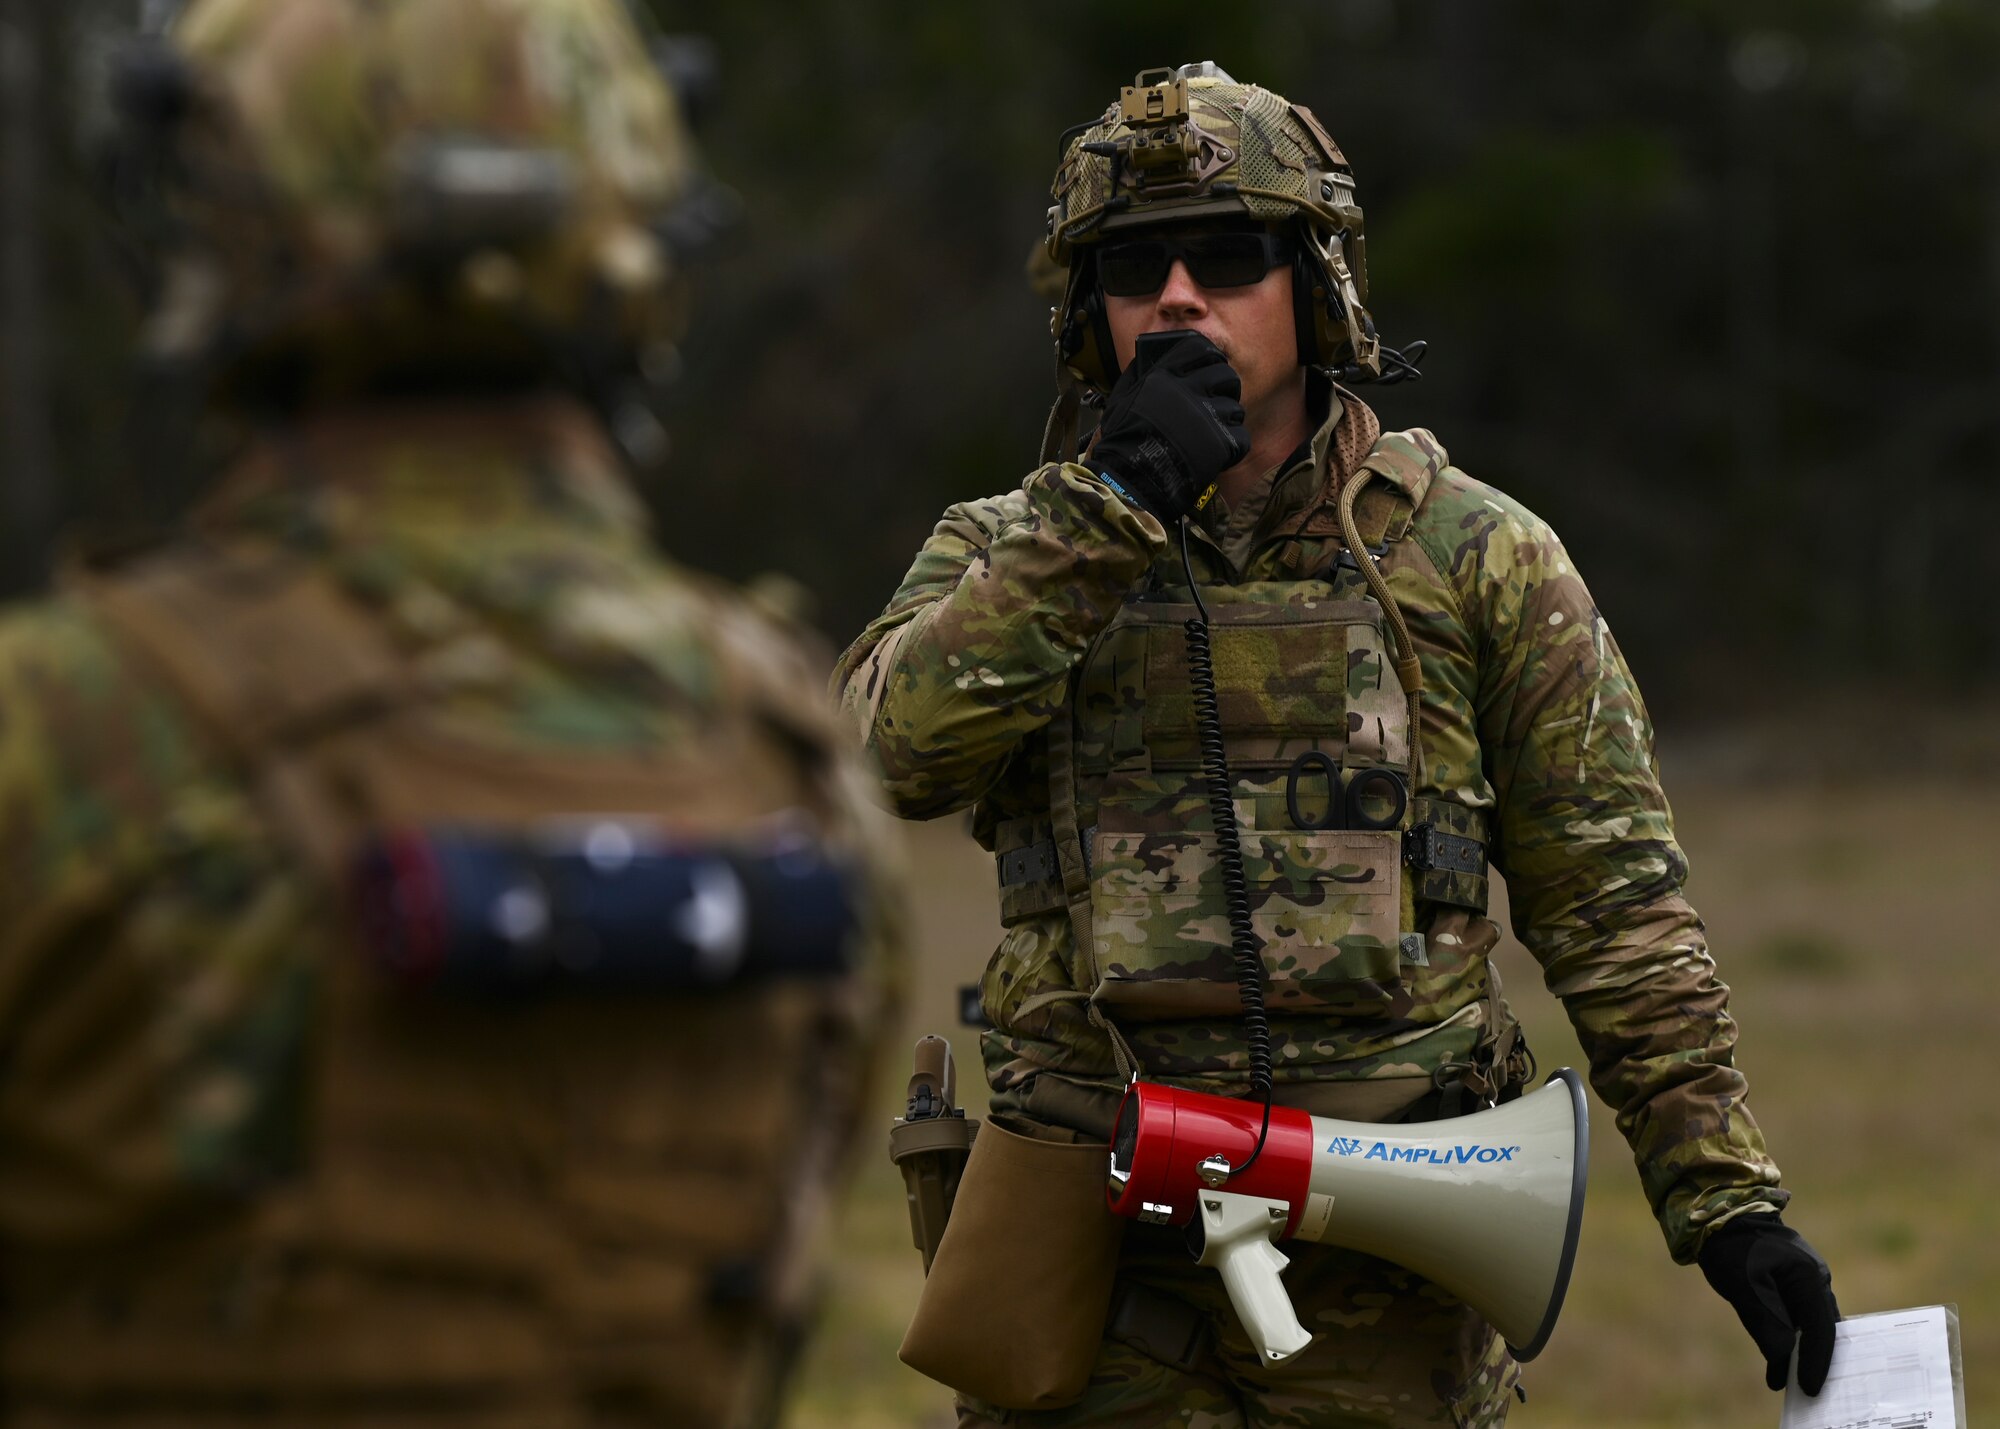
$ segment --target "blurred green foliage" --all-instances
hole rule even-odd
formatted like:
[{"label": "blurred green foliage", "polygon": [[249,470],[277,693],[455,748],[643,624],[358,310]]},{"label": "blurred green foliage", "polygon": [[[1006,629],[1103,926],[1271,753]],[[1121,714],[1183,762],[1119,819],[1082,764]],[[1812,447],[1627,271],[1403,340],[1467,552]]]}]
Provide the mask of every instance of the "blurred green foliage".
[{"label": "blurred green foliage", "polygon": [[[1356,167],[1369,220],[1373,309],[1389,341],[1430,340],[1425,382],[1378,394],[1387,424],[1432,426],[1462,466],[1521,497],[1562,531],[1657,704],[1724,719],[1802,681],[1987,687],[2000,663],[2000,613],[1964,543],[2000,516],[2000,85],[2000,7],[1983,0],[1676,0],[1274,0],[1221,12],[1213,4],[942,6],[907,0],[772,0],[722,8],[649,0],[664,29],[705,31],[720,51],[725,91],[705,137],[716,170],[743,195],[746,223],[704,272],[673,420],[677,461],[653,495],[668,548],[733,576],[783,568],[819,593],[821,624],[840,639],[872,614],[945,504],[1014,486],[1033,459],[1052,384],[1046,313],[1023,282],[1060,130],[1096,114],[1139,67],[1205,58],[1313,105]],[[69,513],[119,502],[156,509],[171,461],[158,442],[121,440],[130,387],[114,353],[130,331],[133,305],[113,301],[117,230],[92,188],[88,125],[51,123],[45,239],[52,275],[54,482]],[[53,113],[85,111],[86,54],[131,20],[129,0],[36,9]]]},{"label": "blurred green foliage", "polygon": [[1793,927],[1774,932],[1748,952],[1748,956],[1758,959],[1766,968],[1796,979],[1841,978],[1851,972],[1855,960],[1850,950],[1834,936],[1816,929]]}]

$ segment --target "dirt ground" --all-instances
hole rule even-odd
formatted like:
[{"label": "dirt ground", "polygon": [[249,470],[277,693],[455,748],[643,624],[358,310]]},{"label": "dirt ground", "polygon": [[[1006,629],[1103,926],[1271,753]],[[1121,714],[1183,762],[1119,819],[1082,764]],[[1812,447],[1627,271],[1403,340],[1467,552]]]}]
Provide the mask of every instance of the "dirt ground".
[{"label": "dirt ground", "polygon": [[[1690,884],[1744,1031],[1739,1060],[1750,1078],[1754,1107],[1796,1199],[1788,1217],[1827,1257],[1848,1314],[1952,1301],[1962,1314],[1970,1423],[2000,1423],[2000,1256],[2000,987],[1989,899],[2000,865],[1991,807],[2000,790],[1982,721],[1952,740],[1903,747],[1861,766],[1800,758],[1795,747],[1747,738],[1670,750],[1662,762],[1693,872]],[[1748,1337],[1697,1273],[1670,1263],[1609,1112],[1594,1100],[1591,1182],[1575,1277],[1551,1346],[1526,1372],[1527,1402],[1509,1421],[1520,1429],[1769,1428],[1780,1414]],[[898,1181],[881,1147],[868,1146],[841,1216],[824,1323],[798,1383],[788,1429],[936,1429],[953,1424],[948,1392],[901,1366],[894,1355],[921,1281]],[[920,946],[903,1048],[921,1031],[946,1032],[976,1085],[976,1033],[955,1024],[956,988],[975,980],[996,938],[991,864],[952,819],[912,828],[908,842],[920,898]],[[1501,953],[1505,984],[1545,1069],[1583,1063],[1567,1023],[1527,953],[1510,938]],[[884,1145],[904,1069],[900,1053],[880,1106]],[[1890,779],[1898,755],[1919,773]]]}]

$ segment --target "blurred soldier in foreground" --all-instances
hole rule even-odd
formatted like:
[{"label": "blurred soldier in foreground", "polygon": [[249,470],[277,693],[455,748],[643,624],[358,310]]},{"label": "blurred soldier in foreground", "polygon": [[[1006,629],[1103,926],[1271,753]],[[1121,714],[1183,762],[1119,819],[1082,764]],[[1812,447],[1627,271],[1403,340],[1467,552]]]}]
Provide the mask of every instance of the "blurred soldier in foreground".
[{"label": "blurred soldier in foreground", "polygon": [[[997,856],[1005,938],[984,976],[985,1055],[995,1112],[1055,1140],[1106,1140],[1128,1076],[1243,1096],[1257,1073],[1250,1018],[1239,1017],[1215,816],[1203,784],[1205,721],[1228,756],[1254,939],[1261,951],[1276,1101],[1325,1116],[1376,1122],[1444,1118],[1517,1094],[1533,1073],[1489,958],[1488,864],[1505,869],[1516,928],[1570,1014],[1676,1260],[1699,1262],[1757,1338],[1775,1389],[1803,1327],[1802,1380],[1815,1392],[1826,1374],[1836,1312],[1825,1265],[1779,1218],[1786,1199],[1732,1062],[1736,1030],[1692,909],[1637,687],[1574,565],[1546,523],[1453,466],[1429,431],[1387,432],[1347,384],[1409,374],[1369,319],[1361,219],[1349,165],[1308,109],[1204,67],[1146,76],[1064,144],[1050,216],[1049,257],[1067,273],[1054,327],[1065,388],[1039,468],[1017,492],[950,508],[888,607],[843,657],[839,679],[899,813],[922,818],[973,805],[978,836]],[[1286,1285],[1314,1344],[1282,1365],[1259,1363],[1214,1274],[1193,1264],[1177,1230],[1134,1225],[1125,1234],[1107,1323],[1081,1400],[1023,1420],[1039,1425],[1499,1425],[1520,1377],[1505,1344],[1469,1308],[1406,1270],[1350,1251],[1289,1242]],[[1190,689],[1191,579],[1213,624],[1215,714]],[[1077,394],[1102,407],[1093,445],[1071,461]],[[1012,1422],[1000,1408],[960,1398],[962,1425]],[[1024,1207],[1017,1255],[1051,1238]],[[1186,331],[1163,350],[1138,338]]]},{"label": "blurred soldier in foreground", "polygon": [[801,634],[654,554],[604,410],[629,448],[659,445],[627,397],[680,330],[673,236],[702,181],[673,96],[614,0],[209,0],[191,7],[139,83],[168,136],[177,246],[153,340],[206,361],[215,402],[251,433],[245,453],[172,540],[71,574],[64,593],[0,625],[0,1422],[39,1425],[744,1425],[768,1423],[811,1297],[807,1260],[829,1177],[853,1128],[893,930],[853,779]]}]

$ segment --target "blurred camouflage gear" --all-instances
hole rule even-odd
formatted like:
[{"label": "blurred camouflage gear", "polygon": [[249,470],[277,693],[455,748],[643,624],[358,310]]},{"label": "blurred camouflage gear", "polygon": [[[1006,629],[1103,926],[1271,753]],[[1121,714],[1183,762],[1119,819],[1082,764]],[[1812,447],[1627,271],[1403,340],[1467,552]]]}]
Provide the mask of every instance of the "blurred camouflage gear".
[{"label": "blurred camouflage gear", "polygon": [[[1428,432],[1382,435],[1367,406],[1314,378],[1323,421],[1310,446],[1233,511],[1214,511],[1193,536],[1196,575],[1239,614],[1217,619],[1216,669],[1256,910],[1271,948],[1272,1028],[1278,1099],[1326,1115],[1375,1120],[1405,1114],[1435,1088],[1504,1080],[1505,1023],[1487,963],[1499,931],[1485,916],[1487,858],[1506,869],[1517,931],[1566,1005],[1676,1259],[1691,1260],[1708,1228],[1744,1209],[1785,1203],[1731,1058],[1736,1033],[1697,918],[1680,895],[1686,868],[1656,776],[1646,712],[1616,645],[1554,533],[1520,505],[1453,468]],[[973,804],[977,836],[999,856],[1004,937],[982,983],[993,1104],[1107,1139],[1122,1081],[1113,1024],[1143,1075],[1226,1095],[1244,1093],[1248,1062],[1215,894],[1185,664],[1158,631],[1188,604],[1175,542],[1080,466],[1046,465],[1014,493],[950,509],[887,608],[843,656],[838,681],[900,814],[929,818]],[[1318,775],[1289,782],[1311,750],[1345,766],[1416,774],[1400,832],[1300,836],[1325,802]],[[1343,548],[1334,495],[1365,471],[1355,518],[1413,635],[1421,678],[1421,737],[1412,749],[1384,617]],[[1365,888],[1400,879],[1391,907]]]},{"label": "blurred camouflage gear", "polygon": [[1285,1283],[1303,1325],[1319,1337],[1306,1351],[1279,1365],[1266,1364],[1243,1334],[1219,1276],[1191,1262],[1179,1231],[1144,1229],[1128,1233],[1120,1271],[1123,1286],[1140,1285],[1197,1312],[1207,1327],[1189,1364],[1170,1362],[1181,1346],[1108,1337],[1101,1343],[1089,1386],[1075,1405],[1029,1414],[1011,1413],[961,1395],[959,1429],[1031,1424],[1038,1429],[1182,1429],[1191,1422],[1207,1429],[1342,1429],[1346,1426],[1432,1425],[1455,1429],[1491,1429],[1504,1423],[1522,1372],[1497,1334],[1461,1301],[1403,1268],[1356,1252],[1308,1244],[1286,1245]]},{"label": "blurred camouflage gear", "polygon": [[175,202],[183,236],[151,334],[156,350],[295,359],[322,388],[384,368],[419,371],[429,362],[473,368],[558,344],[642,353],[679,335],[685,301],[665,231],[678,203],[700,188],[699,163],[680,110],[618,0],[442,0],[384,5],[361,0],[196,0],[170,37],[189,70],[187,112],[175,129]]},{"label": "blurred camouflage gear", "polygon": [[1363,213],[1354,200],[1354,175],[1339,149],[1307,108],[1254,85],[1238,83],[1211,63],[1142,72],[1097,121],[1069,138],[1052,184],[1046,249],[1052,263],[1069,269],[1066,289],[1051,322],[1060,366],[1089,389],[1107,389],[1117,367],[1102,319],[1090,250],[1109,236],[1153,225],[1232,217],[1295,225],[1301,237],[1303,281],[1297,294],[1301,359],[1312,365],[1349,366],[1370,376],[1380,373],[1380,347],[1368,311]]},{"label": "blurred camouflage gear", "polygon": [[[0,1044],[9,1050],[0,1096],[0,1367],[10,1411],[40,1424],[435,1424],[762,1424],[812,1298],[811,1264],[834,1165],[857,1127],[870,1040],[889,998],[896,935],[879,816],[862,801],[800,638],[722,588],[660,562],[600,428],[572,402],[404,407],[300,422],[253,448],[181,538],[76,580],[71,593],[0,621]],[[341,852],[368,828],[431,821],[514,829],[594,813],[715,841],[801,817],[866,872],[857,977],[735,984],[706,995],[481,999],[422,993],[386,978],[354,947]]]}]

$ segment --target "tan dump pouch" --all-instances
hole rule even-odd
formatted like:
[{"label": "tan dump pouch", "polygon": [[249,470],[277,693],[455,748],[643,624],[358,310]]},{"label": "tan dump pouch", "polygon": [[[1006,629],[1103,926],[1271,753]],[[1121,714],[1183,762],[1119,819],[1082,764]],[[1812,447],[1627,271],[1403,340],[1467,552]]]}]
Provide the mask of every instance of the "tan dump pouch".
[{"label": "tan dump pouch", "polygon": [[1124,1223],[1107,1209],[1108,1144],[1100,1142],[1055,1143],[1022,1134],[997,1113],[986,1122],[972,1148],[947,1225],[898,1357],[930,1378],[1004,1409],[1046,1409],[1070,1403],[1080,1396],[1088,1383],[1107,1319]]}]

